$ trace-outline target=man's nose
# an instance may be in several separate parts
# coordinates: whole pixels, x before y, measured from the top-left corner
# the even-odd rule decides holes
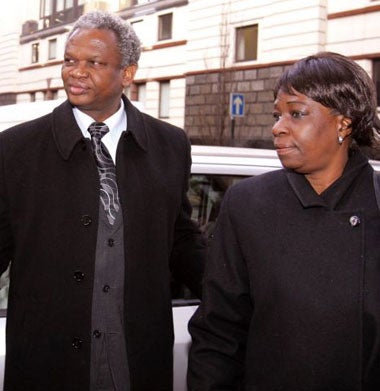
[[[86,63],[78,61],[78,62],[73,68],[71,72],[71,73],[74,77],[81,78],[86,77],[88,76],[88,72]]]

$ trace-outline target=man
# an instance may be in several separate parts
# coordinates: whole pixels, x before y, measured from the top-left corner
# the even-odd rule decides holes
[[[68,100],[46,116],[17,126],[0,134],[0,272],[11,262],[9,306],[7,320],[7,349],[4,388],[9,391],[98,390],[108,391],[171,390],[173,335],[170,284],[171,274],[183,281],[199,296],[205,243],[189,217],[191,209],[186,195],[191,161],[189,143],[182,130],[153,118],[137,110],[121,92],[133,81],[140,53],[140,44],[132,28],[117,17],[107,13],[91,12],[81,17],[70,32],[66,45],[62,76]]]

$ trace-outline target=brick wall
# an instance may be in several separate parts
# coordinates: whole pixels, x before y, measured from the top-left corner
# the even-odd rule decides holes
[[[272,67],[237,70],[223,70],[219,72],[189,75],[186,78],[185,119],[185,130],[194,143],[259,147],[272,147],[272,141],[271,129],[273,122],[273,95],[272,90],[277,79],[285,70],[285,66],[274,66]],[[234,135],[232,140],[232,127],[229,109],[229,97],[231,92],[244,94],[245,100],[245,116],[235,118]]]

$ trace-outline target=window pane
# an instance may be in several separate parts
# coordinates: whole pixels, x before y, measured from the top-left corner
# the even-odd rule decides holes
[[[136,34],[140,40],[141,42],[141,44],[143,44],[144,36],[144,29],[143,22],[142,20],[138,20],[131,23],[132,26]]]
[[[41,16],[48,16],[52,14],[52,1],[54,0],[44,0],[41,4],[42,9]]]
[[[253,25],[251,26],[242,27],[236,29],[236,61],[243,61],[256,60],[257,58],[258,29],[258,25]]]
[[[49,40],[48,54],[48,58],[49,60],[54,59],[56,58],[57,46],[57,40],[55,39],[51,39],[53,40]]]
[[[60,11],[64,10],[64,0],[56,0],[56,11]]]
[[[142,103],[145,108],[146,98],[146,84],[139,84],[137,87],[137,100]]]
[[[169,14],[159,16],[159,25],[158,40],[172,39],[172,18],[173,14],[171,13]]]
[[[169,98],[170,86],[170,82],[161,82],[160,85],[159,109],[159,117],[162,118],[169,118]]]
[[[39,59],[39,43],[36,43],[32,44],[32,63],[38,63]]]
[[[377,98],[377,106],[380,107],[380,59],[375,59],[373,62],[373,80],[375,84],[376,88]]]
[[[220,208],[223,197],[227,189],[244,178],[239,176],[218,175],[210,174],[206,175],[198,174],[192,174],[190,180],[189,190],[187,195],[192,206],[192,219],[199,224],[200,228],[207,238],[212,233]],[[193,304],[195,299],[194,295],[182,284],[173,279],[171,285],[172,292],[173,306],[180,306]]]

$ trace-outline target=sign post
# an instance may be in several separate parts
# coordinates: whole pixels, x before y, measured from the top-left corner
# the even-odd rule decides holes
[[[230,106],[231,128],[231,140],[234,141],[235,122],[235,118],[238,117],[243,117],[244,115],[245,103],[245,99],[244,94],[240,93],[230,93]]]

